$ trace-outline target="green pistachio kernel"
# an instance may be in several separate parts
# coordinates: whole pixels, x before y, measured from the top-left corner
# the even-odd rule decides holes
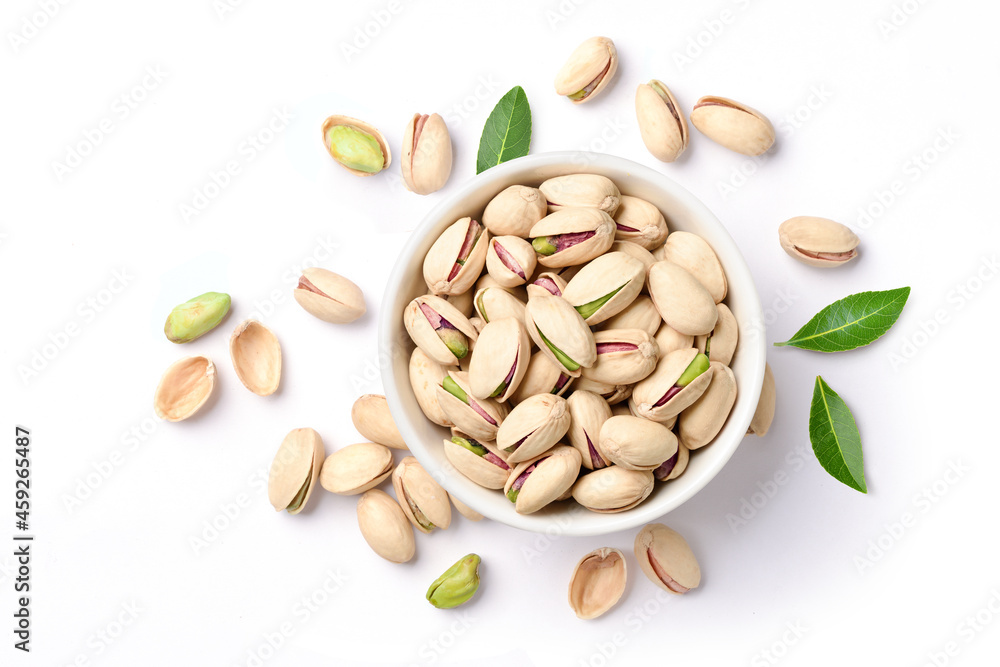
[[[684,387],[710,368],[710,364],[709,358],[704,354],[697,354],[694,359],[687,367],[676,382],[676,386]]]
[[[208,292],[175,307],[168,316],[164,328],[164,333],[169,340],[175,343],[185,343],[193,341],[216,327],[230,310],[231,300],[229,294],[216,292]]]
[[[434,606],[438,608],[452,608],[462,605],[474,596],[478,589],[480,583],[478,569],[482,559],[474,553],[467,555],[458,561],[431,584],[426,594],[426,599]]]
[[[536,325],[536,329],[539,335],[559,362],[561,364],[570,371],[577,371],[581,366],[573,360],[558,348],[552,344]]]
[[[446,328],[437,329],[438,336],[456,358],[461,359],[465,357],[468,353],[468,342],[466,336],[460,331],[456,329]]]
[[[580,90],[568,95],[567,97],[572,100],[576,101],[584,98],[587,94],[586,89],[582,89]]]
[[[574,307],[585,320],[593,315],[619,292],[627,285],[622,285],[613,291],[595,300],[579,306]]]
[[[348,168],[372,174],[377,173],[383,169],[385,161],[382,149],[378,141],[373,135],[358,128],[346,125],[335,125],[328,130],[326,139],[330,154],[339,162]]]
[[[451,438],[451,442],[460,446],[481,457],[489,453],[485,447],[476,441],[455,436]]]
[[[507,497],[512,503],[516,503],[517,498],[519,494],[519,489],[515,489],[511,488],[506,494]]]
[[[450,376],[446,376],[442,382],[442,387],[449,393],[468,405],[469,401],[467,394]]]
[[[531,245],[537,253],[546,256],[550,256],[556,252],[556,246],[550,242],[549,238],[544,236],[532,239]]]

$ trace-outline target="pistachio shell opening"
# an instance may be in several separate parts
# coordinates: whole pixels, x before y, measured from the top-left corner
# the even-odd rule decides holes
[[[236,327],[230,339],[230,356],[238,378],[245,387],[257,395],[266,396],[273,394],[280,384],[282,359],[280,345],[277,338],[273,332],[257,320],[246,320]]]
[[[289,514],[297,514],[305,507],[319,477],[325,454],[322,439],[316,431],[310,428],[299,428],[290,432],[282,442],[269,470],[268,489],[269,500],[276,511],[287,510]]]
[[[213,362],[205,356],[192,356],[179,359],[168,367],[161,378],[154,395],[154,409],[157,416],[172,422],[182,421],[194,415],[206,402],[214,389],[216,372]]]
[[[569,585],[569,604],[579,618],[587,620],[599,617],[615,606],[623,595],[627,580],[627,566],[623,554],[619,549],[604,547],[593,551],[584,556],[575,567]]]
[[[333,272],[317,267],[309,267],[304,270],[293,293],[295,300],[304,309],[318,319],[333,323],[348,323],[356,320],[365,314],[366,310],[363,293],[357,285],[348,279]]]

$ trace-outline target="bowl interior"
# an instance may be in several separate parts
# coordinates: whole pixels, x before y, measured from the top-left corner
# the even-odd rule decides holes
[[[628,160],[610,155],[570,152],[532,155],[499,165],[475,177],[429,213],[401,251],[388,282],[381,309],[379,335],[384,390],[394,418],[413,455],[447,491],[486,517],[521,529],[570,535],[596,535],[627,529],[650,522],[680,505],[706,485],[728,461],[743,438],[755,411],[763,379],[766,346],[760,302],[749,269],[731,236],[706,206],[665,175]],[[570,500],[554,504],[532,515],[519,515],[501,491],[484,489],[457,472],[444,455],[442,441],[450,436],[449,430],[435,425],[424,416],[412,392],[409,380],[408,364],[413,345],[403,325],[401,316],[408,301],[427,292],[422,275],[423,258],[436,238],[452,222],[467,215],[478,219],[489,200],[513,183],[536,186],[548,178],[571,173],[595,173],[605,175],[617,184],[622,194],[636,196],[655,204],[666,217],[670,231],[683,230],[701,235],[716,252],[726,272],[728,283],[727,303],[739,324],[740,339],[731,364],[737,382],[737,399],[726,424],[712,444],[692,452],[688,468],[680,477],[667,483],[657,483],[651,496],[632,510],[610,514],[592,513]]]

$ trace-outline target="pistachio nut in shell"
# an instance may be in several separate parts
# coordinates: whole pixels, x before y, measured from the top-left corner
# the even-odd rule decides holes
[[[417,194],[424,195],[432,193],[442,188],[450,176],[452,165],[452,146],[447,126],[439,114],[423,114],[415,113],[405,128],[402,148],[401,167],[402,177],[407,188]]]
[[[530,284],[526,286],[529,299],[536,294],[557,296],[561,297],[568,283],[562,276],[550,271],[545,271],[539,273]]]
[[[273,394],[277,389],[280,382],[282,362],[281,348],[277,338],[273,332],[257,320],[248,319],[239,324],[231,335],[229,345],[231,359],[238,378],[245,387],[257,395],[266,396]]]
[[[480,399],[493,398],[500,402],[504,402],[512,396],[526,373],[531,355],[531,342],[524,324],[513,316],[491,321],[483,327],[472,355],[469,370],[469,382],[473,396]]]
[[[695,337],[695,345],[699,352],[707,355],[710,361],[717,361],[728,366],[732,360],[738,341],[738,324],[730,309],[723,303],[718,303],[717,307],[718,311],[718,318],[712,333]]]
[[[447,529],[451,521],[451,504],[447,493],[425,470],[414,457],[409,456],[402,459],[392,474],[392,483],[396,497],[408,520],[421,532],[429,533],[435,528]]]
[[[470,319],[475,313],[473,301],[475,292],[471,289],[458,294],[446,295],[441,296],[444,300],[453,305],[460,312]]]
[[[565,208],[579,207],[594,208],[603,211],[609,215],[614,216],[620,204],[621,194],[614,182],[600,174],[569,174],[550,178],[540,184],[539,189],[545,198],[550,213]]]
[[[426,599],[434,606],[438,608],[453,608],[465,603],[474,596],[478,589],[480,582],[478,569],[482,559],[475,553],[467,555],[455,563],[431,584],[426,593]]]
[[[507,455],[507,462],[512,465],[535,457],[552,448],[568,431],[571,419],[566,399],[552,394],[539,394],[530,397],[517,404],[506,417],[498,430],[496,442],[497,447]]]
[[[694,336],[711,333],[717,321],[718,313],[715,300],[710,293],[698,280],[695,276],[682,267],[669,261],[659,261],[650,268],[648,278],[649,291],[654,304],[665,322],[680,333]]]
[[[787,220],[780,225],[778,231],[780,244],[788,255],[808,265],[823,268],[832,268],[850,261],[858,255],[857,248],[860,241],[855,233],[840,223],[822,217],[798,216]]]
[[[289,514],[297,514],[305,507],[318,479],[325,457],[323,442],[319,434],[311,428],[297,428],[287,434],[281,444],[269,470],[268,487],[268,499],[276,511],[287,510]]]
[[[330,454],[323,463],[320,475],[320,483],[327,491],[340,495],[356,495],[376,486],[386,479],[392,472],[392,454],[389,448],[379,444],[366,442],[349,445]]]
[[[579,473],[581,462],[580,454],[576,449],[563,445],[558,445],[539,456],[522,462],[515,466],[504,488],[504,493],[515,506],[515,511],[520,514],[529,514],[539,510],[558,499],[571,488]]]
[[[347,323],[355,321],[365,314],[366,308],[363,294],[360,288],[350,280],[331,271],[317,267],[305,268],[292,295],[302,308],[319,319],[333,323]]]
[[[376,554],[391,562],[398,563],[409,562],[415,553],[415,542],[412,526],[395,500],[383,491],[375,489],[366,492],[358,499],[357,510],[358,525],[365,540]]]
[[[168,340],[175,343],[188,343],[202,336],[213,329],[224,319],[230,308],[231,302],[230,294],[216,292],[207,292],[177,306],[171,311],[166,320],[164,327],[164,332]]]
[[[486,489],[503,489],[512,468],[506,461],[503,453],[496,449],[495,443],[480,440],[454,429],[451,439],[443,441],[443,450],[448,461],[462,474]]]
[[[761,155],[771,147],[775,140],[775,130],[770,121],[757,110],[730,99],[716,96],[706,96],[699,99],[690,115],[692,124],[701,132],[715,142],[733,151],[750,156]]]
[[[598,513],[615,513],[627,510],[637,506],[649,496],[654,486],[654,474],[647,470],[630,470],[615,464],[589,473],[579,478],[575,483],[572,490],[572,496],[580,505],[591,511]]]
[[[679,438],[690,449],[697,449],[710,443],[723,427],[735,402],[737,394],[737,387],[734,375],[730,368],[718,362],[711,362],[712,379],[707,389],[693,404],[679,414],[677,429]]]
[[[662,162],[673,162],[684,152],[688,143],[688,127],[683,112],[674,96],[667,86],[658,80],[652,79],[647,83],[637,85],[635,97],[636,115],[641,137],[646,147],[652,155]]]
[[[609,249],[610,252],[622,252],[640,261],[643,265],[647,274],[649,269],[657,260],[652,252],[632,241],[628,241],[616,240]],[[647,291],[644,284],[643,292]]]
[[[433,293],[439,295],[459,294],[471,289],[484,268],[490,235],[483,225],[470,217],[464,217],[449,225],[434,242],[425,256],[422,269],[425,282]]]
[[[444,366],[455,366],[469,354],[473,342],[479,335],[466,317],[447,301],[435,296],[425,295],[413,299],[404,310],[404,325],[414,343],[428,355],[435,362]]]
[[[695,337],[687,334],[682,334],[671,327],[663,322],[654,336],[659,347],[661,359],[672,351],[694,347]]]
[[[563,208],[546,216],[530,230],[531,243],[537,254],[537,262],[543,266],[553,268],[582,264],[601,255],[609,249],[614,240],[614,221],[607,213],[595,208]]]
[[[576,104],[584,103],[599,95],[613,78],[617,70],[618,62],[617,50],[612,40],[605,37],[597,36],[585,40],[574,50],[557,74],[554,82],[556,94],[565,96]]]
[[[491,398],[477,400],[472,394],[467,371],[449,371],[437,389],[438,401],[448,418],[454,423],[455,427],[469,434],[479,440],[491,441],[496,439],[497,431],[508,411],[504,406]]]
[[[625,253],[617,252],[610,252],[600,256],[589,262],[569,281],[563,292],[563,298],[578,311],[588,325],[596,325],[622,311],[637,298],[645,282],[645,268],[641,262]]]
[[[330,155],[342,166],[350,172],[358,176],[369,176],[385,169],[391,164],[391,153],[389,147],[382,134],[373,126],[363,121],[346,116],[336,115],[326,118],[322,126],[323,141]]]
[[[430,421],[441,426],[449,427],[453,425],[438,403],[437,388],[447,374],[445,368],[435,362],[424,352],[420,348],[416,348],[411,354],[408,368],[410,384],[417,402],[423,413]]]
[[[508,317],[513,317],[524,323],[525,302],[519,299],[507,290],[498,286],[484,287],[476,292],[474,298],[474,309],[484,323]]]
[[[671,593],[682,594],[699,586],[701,577],[699,565],[689,545],[679,533],[662,524],[648,524],[637,534],[634,545],[635,556],[643,572],[654,584]]]
[[[407,447],[391,415],[385,395],[367,394],[358,398],[352,406],[351,415],[352,421],[355,427],[364,437],[373,442],[395,449],[405,450]]]
[[[662,245],[667,237],[669,232],[666,221],[662,214],[653,204],[640,198],[623,195],[617,212],[614,217],[616,225],[616,240],[633,242],[648,250],[652,250]]]
[[[514,403],[519,403],[536,394],[551,394],[560,396],[567,392],[574,379],[560,366],[542,351],[536,350],[531,356],[526,373],[513,397]]]
[[[215,364],[206,356],[190,356],[179,359],[169,366],[160,379],[154,395],[154,409],[157,416],[171,422],[181,421],[194,415],[206,402],[214,390],[216,374]]]
[[[585,620],[596,618],[604,614],[617,604],[625,591],[627,580],[627,568],[624,555],[619,549],[604,547],[587,553],[577,564],[570,579],[568,597],[570,606],[578,617]]]
[[[677,449],[677,438],[670,430],[661,424],[645,419],[628,415],[615,416],[605,421],[601,428],[598,445],[602,454],[618,466],[632,470],[645,470],[652,471],[675,453]]]
[[[709,359],[695,348],[686,348],[674,351],[661,358],[653,373],[635,385],[631,399],[638,416],[654,421],[663,423],[675,417],[701,397],[709,386],[714,376],[711,371]]]
[[[484,516],[467,505],[455,497],[456,496],[449,495],[451,501],[455,508],[462,516],[471,521],[476,522],[483,520]]]
[[[583,467],[589,470],[598,470],[612,464],[598,449],[600,429],[604,422],[612,416],[612,409],[600,395],[587,391],[574,391],[567,400],[567,407],[571,419],[567,437],[571,445],[580,452]]]
[[[486,267],[490,275],[503,287],[515,287],[525,284],[533,274],[537,263],[536,254],[530,243],[519,237],[513,236],[492,236],[489,241],[486,258]]]
[[[639,295],[631,304],[617,314],[601,323],[600,330],[605,331],[617,329],[638,329],[646,332],[649,336],[654,337],[663,325],[662,319],[651,299],[645,295]]]
[[[653,471],[654,478],[662,482],[669,481],[678,477],[683,473],[689,463],[690,455],[690,451],[683,443],[679,442],[677,452],[670,458]]]
[[[527,292],[524,286],[508,287],[501,286],[488,272],[484,272],[476,282],[473,288],[476,293],[487,288],[497,288],[507,292],[523,303],[527,302]]]
[[[654,339],[647,332],[637,329],[610,329],[595,332],[594,336],[597,355],[595,363],[590,367],[581,370],[582,377],[610,384],[619,385],[632,384],[641,380],[653,372],[657,364],[658,354],[658,347]]]
[[[747,433],[763,437],[768,431],[773,420],[775,410],[776,394],[774,377],[770,366],[766,362],[764,378],[759,401],[749,427]]]
[[[492,235],[510,235],[527,238],[532,227],[547,214],[547,201],[539,189],[522,185],[511,185],[496,195],[487,205],[482,215],[482,221]]]
[[[726,275],[716,254],[709,244],[701,236],[683,231],[675,231],[668,236],[664,245],[663,259],[683,268],[693,275],[709,292],[716,303],[720,303],[726,297],[728,286]]]
[[[573,377],[580,377],[582,367],[591,366],[596,360],[596,346],[592,332],[578,311],[564,299],[560,297],[537,295],[530,300],[525,311],[526,325],[531,338],[542,352],[547,356],[565,373]]]

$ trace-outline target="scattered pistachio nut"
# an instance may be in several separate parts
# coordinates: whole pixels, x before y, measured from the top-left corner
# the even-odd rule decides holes
[[[436,113],[428,115],[415,113],[404,130],[401,163],[402,177],[407,188],[416,194],[425,195],[435,192],[443,187],[450,176],[452,165],[452,146],[447,126],[442,117]]]
[[[358,398],[352,406],[351,414],[352,422],[359,433],[371,441],[391,448],[404,450],[408,448],[391,415],[385,395],[367,394]]]
[[[346,116],[335,115],[327,118],[322,125],[323,142],[329,153],[339,164],[352,173],[359,176],[369,176],[385,169],[391,164],[391,153],[383,135],[373,126],[363,121]]]
[[[449,225],[435,241],[426,255],[423,264],[423,277],[430,290],[437,295],[449,295],[463,293],[471,288],[482,271],[485,264],[490,235],[483,225],[470,217],[464,217]]]
[[[627,567],[624,555],[619,549],[604,547],[587,553],[576,565],[570,580],[568,597],[570,605],[577,617],[586,620],[594,619],[604,614],[616,605],[624,593],[627,581]]]
[[[635,556],[644,574],[657,586],[671,593],[680,594],[686,593],[699,586],[701,578],[700,568],[690,546],[679,533],[662,524],[648,524],[637,534],[634,545]]]
[[[556,75],[555,82],[555,90],[558,95],[567,97],[575,104],[585,103],[598,95],[605,89],[616,73],[618,64],[617,51],[611,38],[597,36],[587,39],[576,48]]]
[[[349,445],[330,454],[323,463],[320,475],[320,483],[327,491],[340,495],[356,495],[377,486],[392,474],[392,454],[388,448],[380,444],[367,442]]]
[[[348,279],[331,271],[317,267],[305,268],[292,294],[301,307],[315,317],[324,321],[334,323],[347,323],[355,321],[365,314],[366,310],[363,293],[357,285]]]
[[[855,233],[840,223],[822,217],[798,216],[787,220],[780,225],[778,231],[780,244],[788,255],[808,265],[821,268],[832,268],[849,262],[858,255],[857,247],[860,241]]]
[[[726,148],[745,155],[754,156],[760,155],[770,149],[775,140],[775,130],[770,121],[757,110],[730,99],[716,96],[706,96],[699,99],[690,115],[692,124],[707,137]]]
[[[164,332],[168,340],[175,343],[188,343],[202,336],[212,330],[224,319],[230,308],[231,302],[230,294],[217,292],[207,292],[175,307],[168,316],[164,328]]]
[[[376,554],[391,562],[404,563],[412,559],[415,553],[415,541],[412,527],[398,503],[386,493],[377,489],[370,489],[358,498],[357,515],[359,527],[364,538]]]
[[[430,476],[414,457],[408,456],[401,460],[392,475],[392,483],[397,499],[407,518],[417,529],[424,533],[429,533],[435,528],[447,529],[451,521],[451,506],[447,492]]]
[[[426,592],[426,599],[435,607],[444,609],[457,607],[465,603],[475,595],[480,585],[480,581],[478,569],[481,563],[481,559],[478,555],[473,553],[465,556],[454,564],[432,583]]]
[[[289,514],[297,514],[305,507],[315,487],[325,456],[324,446],[320,435],[312,428],[297,428],[288,433],[281,444],[269,470],[268,487],[268,499],[276,511],[287,510]]]
[[[635,197],[623,195],[614,218],[616,225],[615,240],[632,242],[647,250],[652,250],[662,245],[668,236],[669,230],[665,219],[661,212],[652,204],[645,200]]]
[[[759,401],[749,427],[747,433],[763,437],[768,431],[773,420],[775,409],[776,398],[775,381],[770,365],[765,362],[765,373]]]
[[[673,162],[684,152],[688,143],[688,126],[682,110],[669,88],[659,80],[653,79],[647,83],[638,85],[635,96],[636,115],[641,137],[646,147],[652,155],[662,162]]]
[[[179,359],[169,366],[160,379],[154,395],[154,409],[157,416],[168,421],[175,422],[184,420],[192,416],[202,408],[214,390],[216,375],[215,364],[206,356],[190,356]]]
[[[268,396],[276,391],[280,383],[282,360],[280,344],[274,333],[257,320],[248,319],[238,325],[231,336],[229,345],[231,359],[237,376],[245,387],[257,395]]]
[[[522,185],[512,185],[497,194],[487,205],[482,215],[482,221],[492,235],[527,237],[532,227],[547,214],[547,201],[539,189]]]

